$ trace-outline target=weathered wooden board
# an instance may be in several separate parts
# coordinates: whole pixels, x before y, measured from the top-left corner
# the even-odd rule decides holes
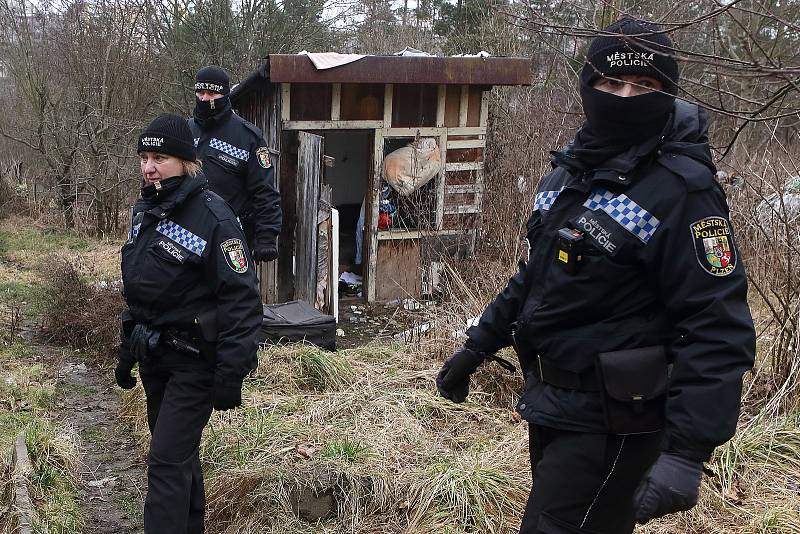
[[[403,239],[401,240],[383,240],[379,242],[377,254],[377,268],[375,284],[376,288],[376,300],[382,301],[419,295],[421,290],[420,253],[419,239]]]
[[[318,207],[320,195],[320,177],[322,162],[324,138],[305,132],[298,132],[297,202],[296,255],[295,298],[314,305],[316,301],[317,283],[317,245],[318,223]]]

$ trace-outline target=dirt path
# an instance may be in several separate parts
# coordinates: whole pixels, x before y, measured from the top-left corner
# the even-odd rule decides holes
[[[94,367],[69,351],[42,344],[28,328],[22,336],[42,358],[57,380],[58,400],[53,418],[59,424],[73,428],[80,438],[81,474],[83,485],[81,502],[86,515],[86,534],[130,534],[142,532],[142,506],[146,489],[145,458],[137,448],[130,431],[119,417],[120,394],[113,381],[113,372]]]

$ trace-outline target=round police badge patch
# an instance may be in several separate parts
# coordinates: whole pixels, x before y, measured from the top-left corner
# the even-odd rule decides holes
[[[262,168],[267,169],[271,167],[271,163],[269,155],[268,147],[259,147],[256,151],[257,160]]]
[[[707,217],[691,224],[690,229],[694,243],[697,259],[703,269],[710,274],[716,276],[725,276],[733,272],[736,266],[736,252],[729,222],[723,217]]]
[[[229,267],[237,273],[245,273],[248,269],[247,255],[246,255],[242,241],[240,239],[232,238],[221,243],[221,248],[226,261]]]

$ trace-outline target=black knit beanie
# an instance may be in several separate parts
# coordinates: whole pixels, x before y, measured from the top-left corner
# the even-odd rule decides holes
[[[620,34],[620,36],[608,35],[600,35],[591,42],[581,76],[581,81],[590,87],[600,77],[617,77],[621,75],[640,75],[654,77],[662,82],[664,92],[676,94],[679,76],[677,63],[672,55],[674,44],[658,25],[624,16],[622,19],[605,28],[604,33]]]
[[[197,72],[194,89],[195,91],[204,90],[212,91],[224,95],[228,95],[230,88],[230,82],[228,74],[221,67],[214,65],[210,65],[204,67]]]
[[[186,120],[178,114],[163,113],[153,120],[140,135],[138,145],[138,153],[147,151],[174,156],[186,161],[195,161],[197,157],[192,134]]]

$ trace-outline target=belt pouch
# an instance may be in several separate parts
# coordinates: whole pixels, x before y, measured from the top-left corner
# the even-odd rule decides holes
[[[602,386],[602,394],[607,427],[611,434],[633,434],[659,431],[664,427],[668,374],[665,348],[661,345],[626,350],[600,353],[597,358],[597,367]]]
[[[215,360],[218,335],[217,308],[213,308],[198,315],[195,321],[199,337],[201,354],[209,363]]]

